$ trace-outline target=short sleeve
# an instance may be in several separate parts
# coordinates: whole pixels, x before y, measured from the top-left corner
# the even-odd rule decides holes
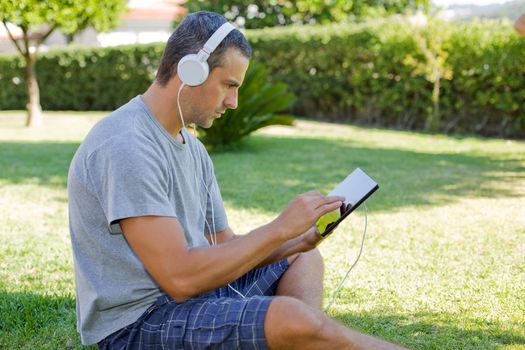
[[[111,233],[122,233],[119,220],[130,217],[147,216],[165,216],[176,217],[175,211],[169,199],[169,193],[167,163],[165,156],[158,149],[152,141],[142,136],[132,133],[127,133],[112,138],[99,147],[89,156],[87,167],[90,181],[106,216],[109,229]]]

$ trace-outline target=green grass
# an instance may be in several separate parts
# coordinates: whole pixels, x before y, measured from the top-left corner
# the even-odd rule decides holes
[[[314,188],[327,193],[354,168],[360,166],[376,178],[382,188],[367,202],[369,227],[363,255],[329,313],[347,325],[415,349],[525,349],[525,142],[463,138],[361,128],[343,125],[301,121],[294,127],[270,127],[250,138],[239,152],[214,154],[213,158],[232,227],[238,233],[243,233],[274,218],[294,195]],[[38,349],[81,348],[75,328],[74,278],[67,222],[66,176],[69,162],[82,137],[102,114],[88,113],[46,113],[46,126],[38,131],[23,128],[24,115],[20,112],[1,112],[0,121],[0,349]],[[359,210],[320,246],[326,262],[326,296],[327,300],[357,254],[364,221],[363,211]]]

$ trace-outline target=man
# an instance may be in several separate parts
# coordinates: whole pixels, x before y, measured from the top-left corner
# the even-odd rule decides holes
[[[70,227],[76,271],[78,327],[83,344],[97,343],[101,349],[209,349],[394,349],[398,347],[348,329],[327,317],[320,310],[322,299],[322,261],[315,247],[320,239],[313,225],[320,216],[341,206],[343,198],[323,196],[316,192],[309,192],[296,197],[274,221],[245,235],[236,236],[229,227],[210,158],[202,144],[183,127],[186,122],[208,128],[227,108],[237,108],[237,92],[244,79],[252,49],[238,30],[232,30],[222,40],[207,60],[209,75],[202,84],[183,84],[178,64],[185,55],[198,53],[205,43],[226,21],[222,16],[204,11],[187,16],[169,39],[154,82],[144,94],[135,98],[96,124],[77,151],[71,165],[68,180],[70,211]]]
[[[516,21],[514,25],[516,32],[522,36],[525,36],[525,14],[522,14]]]

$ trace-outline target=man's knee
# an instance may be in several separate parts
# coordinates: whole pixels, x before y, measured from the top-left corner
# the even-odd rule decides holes
[[[316,248],[304,253],[306,257],[307,256],[311,261],[311,262],[320,267],[324,269],[324,261],[320,251]]]
[[[291,264],[295,263],[297,259],[299,259],[303,262],[314,267],[317,267],[323,270],[324,270],[324,261],[320,251],[316,248],[309,251],[297,254],[289,258],[289,263]]]
[[[315,311],[304,303],[294,298],[281,296],[274,298],[271,303],[266,316],[264,324],[265,334],[270,348],[280,348],[292,343],[298,339],[314,339],[319,337],[325,324],[324,316],[319,312]]]

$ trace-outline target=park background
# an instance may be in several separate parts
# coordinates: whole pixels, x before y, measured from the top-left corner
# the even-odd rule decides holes
[[[231,225],[240,234],[272,220],[295,195],[315,188],[327,193],[355,167],[362,167],[379,181],[382,189],[368,201],[368,231],[363,256],[328,313],[347,325],[415,349],[525,349],[525,141],[525,41],[512,28],[513,22],[525,9],[524,1],[511,1],[498,5],[470,6],[470,15],[454,18],[428,1],[235,1],[197,1],[178,4],[181,11],[203,9],[219,11],[244,29],[254,49],[254,59],[240,93],[240,108],[228,113],[200,135],[212,155]],[[0,16],[9,29],[18,23],[20,30],[12,32],[21,52],[0,56],[0,118],[0,348],[15,349],[81,348],[75,326],[74,275],[67,220],[66,172],[74,152],[92,125],[113,109],[145,90],[152,80],[164,43],[149,43],[110,47],[87,47],[74,41],[85,30],[110,31],[126,13],[126,1],[79,1],[79,6],[59,1],[24,1],[2,1]],[[359,252],[365,215],[360,210],[320,247],[326,261],[326,301]],[[46,47],[47,33],[67,36],[68,46]]]

